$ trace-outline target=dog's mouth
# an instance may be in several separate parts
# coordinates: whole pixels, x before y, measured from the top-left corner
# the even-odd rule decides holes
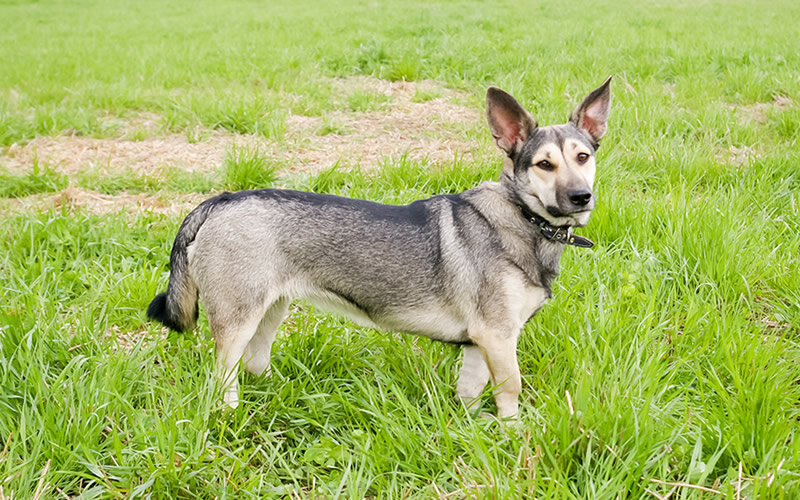
[[[557,220],[550,221],[556,225],[566,225],[574,227],[584,227],[588,222],[589,217],[592,211],[592,208],[585,208],[578,210],[567,212],[555,206],[548,206],[544,208],[550,216]]]
[[[594,207],[593,200],[584,206],[573,206],[571,211],[565,210],[556,204],[545,204],[537,195],[532,195],[524,201],[529,210],[544,218],[554,226],[561,226],[582,227],[587,224],[591,213]]]
[[[554,206],[547,206],[546,209],[549,214],[554,217],[560,217],[558,218],[564,217],[568,215],[558,207]]]
[[[551,216],[559,218],[566,218],[578,216],[591,213],[592,209],[591,207],[572,211],[565,211],[560,208],[556,206],[548,206],[544,208]]]

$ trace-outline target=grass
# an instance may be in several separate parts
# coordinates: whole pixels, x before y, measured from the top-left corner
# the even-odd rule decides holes
[[[357,112],[365,112],[379,110],[390,100],[390,97],[376,92],[360,91],[356,91],[347,96],[347,103],[349,110]]]
[[[67,185],[67,178],[47,166],[43,167],[39,166],[39,161],[35,158],[30,169],[27,173],[20,175],[0,171],[0,198],[23,197],[32,194],[57,191],[63,188]]]
[[[331,134],[338,135],[346,135],[352,133],[352,129],[346,125],[340,123],[335,120],[323,120],[322,124],[315,132],[316,135],[323,136]]]
[[[418,103],[422,103],[436,99],[442,97],[442,94],[436,90],[432,90],[428,91],[417,89],[414,95],[411,99],[411,102]]]
[[[269,187],[275,181],[277,164],[269,162],[257,149],[246,147],[233,147],[226,155],[222,169],[223,185],[226,190],[243,190]]]
[[[141,175],[133,169],[129,169],[106,172],[99,168],[88,169],[75,176],[75,182],[82,187],[104,194],[135,193],[148,193],[163,190],[178,193],[205,193],[221,187],[222,183],[216,179],[214,175],[205,174],[201,172],[191,172],[172,167],[164,167],[158,175]],[[234,158],[225,163],[221,173],[226,182],[233,182],[233,172],[238,164]]]
[[[236,497],[341,498],[797,498],[800,494],[800,294],[799,53],[787,48],[799,36],[797,2],[729,3],[628,3],[611,8],[579,2],[564,5],[384,3],[199,3],[0,3],[0,144],[8,146],[44,135],[120,136],[118,118],[145,112],[162,118],[164,132],[184,134],[189,142],[203,142],[215,128],[283,144],[289,114],[323,117],[320,134],[351,134],[326,113],[379,113],[391,104],[384,95],[346,87],[332,78],[365,75],[386,79],[432,79],[465,92],[467,105],[480,110],[486,84],[497,84],[515,94],[542,123],[562,122],[578,98],[613,73],[613,120],[599,153],[598,206],[583,234],[598,242],[593,250],[567,249],[551,302],[525,327],[518,349],[523,378],[520,421],[510,426],[472,417],[459,406],[454,394],[459,348],[408,336],[372,331],[296,303],[278,336],[270,379],[242,375],[245,404],[233,412],[222,408],[212,375],[214,347],[204,314],[194,334],[168,334],[143,319],[148,302],[167,284],[169,252],[181,216],[127,211],[105,215],[68,207],[0,211],[0,498]],[[403,156],[387,158],[374,169],[352,166],[347,158],[332,158],[330,169],[300,174],[255,147],[232,147],[218,172],[189,173],[173,168],[148,177],[131,170],[66,174],[37,160],[24,171],[10,168],[13,146],[0,154],[0,194],[5,202],[74,185],[111,195],[128,192],[178,199],[184,193],[277,186],[400,203],[439,193],[453,193],[497,177],[501,160],[484,126],[463,133],[477,152],[440,164]],[[422,103],[444,95],[416,91],[412,101]]]

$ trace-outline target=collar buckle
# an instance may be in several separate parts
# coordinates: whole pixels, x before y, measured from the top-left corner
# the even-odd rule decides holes
[[[574,234],[570,226],[553,226],[543,218],[528,210],[527,207],[521,207],[524,215],[529,221],[538,227],[542,235],[548,240],[583,248],[590,248],[594,246],[594,242],[587,238],[580,236]]]

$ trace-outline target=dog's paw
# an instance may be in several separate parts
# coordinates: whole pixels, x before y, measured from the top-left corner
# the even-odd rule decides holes
[[[517,415],[506,417],[498,417],[496,414],[482,411],[477,414],[477,421],[489,426],[499,428],[504,428],[508,430],[519,429],[521,426],[521,422]]]
[[[239,402],[238,391],[230,391],[230,390],[225,392],[223,399],[226,406],[231,409],[235,409],[239,406],[240,400]]]

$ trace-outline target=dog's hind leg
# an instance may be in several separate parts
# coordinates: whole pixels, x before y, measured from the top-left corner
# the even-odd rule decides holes
[[[263,315],[264,308],[260,308],[256,311],[251,310],[247,316],[239,318],[221,317],[214,313],[213,308],[207,307],[210,324],[215,337],[217,361],[217,373],[224,392],[224,402],[233,408],[237,407],[239,402],[238,393],[237,368],[244,354],[246,347],[255,334]]]
[[[466,345],[463,349],[463,358],[461,370],[457,385],[457,392],[460,398],[466,407],[471,410],[477,409],[480,405],[480,401],[479,397],[489,380],[490,373],[480,348],[475,345]]]
[[[290,301],[286,298],[279,299],[270,306],[261,320],[254,335],[246,346],[243,357],[243,363],[246,370],[256,375],[270,374],[270,367],[271,347],[275,339],[277,331],[287,312]]]

